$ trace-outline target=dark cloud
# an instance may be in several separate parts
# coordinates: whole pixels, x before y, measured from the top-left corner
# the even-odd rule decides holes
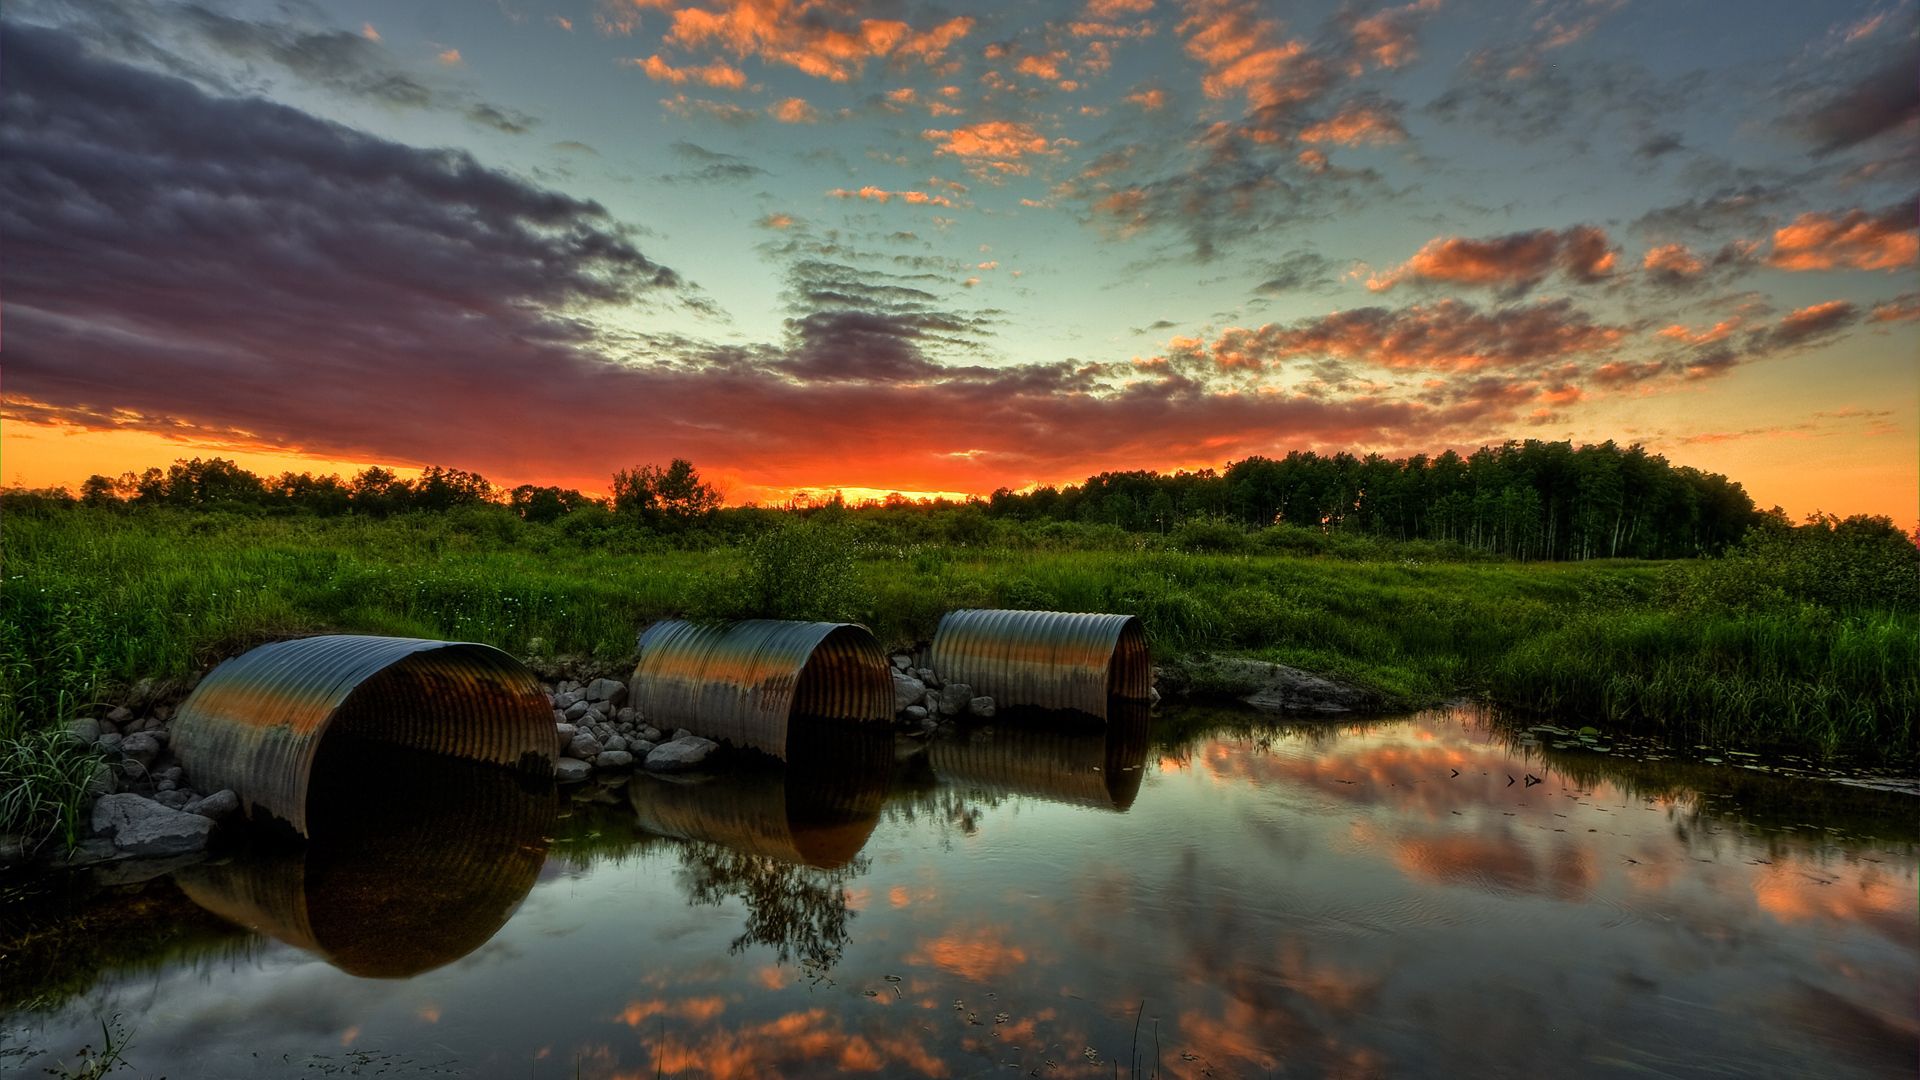
[[[1910,45],[1893,52],[1878,66],[1855,80],[1822,94],[1782,120],[1786,127],[1808,141],[1814,154],[1821,157],[1862,144],[1883,135],[1903,131],[1910,137],[1920,128],[1920,85]]]
[[[1655,160],[1669,154],[1685,149],[1685,145],[1678,134],[1670,131],[1653,132],[1642,140],[1634,151],[1635,157],[1647,160]]]
[[[660,176],[662,182],[707,184],[741,182],[770,174],[765,170],[736,155],[715,151],[686,140],[678,140],[670,148],[675,154],[688,162],[688,167],[676,173]]]
[[[154,3],[149,0],[75,0],[58,6],[31,5],[30,11],[65,24],[107,55],[153,65],[220,92],[231,93],[254,65],[271,65],[310,85],[396,109],[441,110],[461,115],[473,123],[508,134],[525,134],[540,122],[529,114],[426,82],[399,66],[381,43],[356,33],[276,21],[239,18],[195,4]],[[221,61],[243,64],[240,74],[227,71]]]
[[[1643,234],[1659,238],[1680,235],[1721,237],[1731,234],[1755,234],[1767,225],[1774,211],[1791,193],[1784,187],[1761,184],[1720,188],[1705,195],[1650,210],[1634,220],[1633,227]]]
[[[1293,292],[1317,290],[1333,284],[1333,263],[1316,252],[1305,250],[1295,250],[1263,266],[1257,272],[1265,279],[1254,288],[1254,292],[1266,295],[1282,295]]]

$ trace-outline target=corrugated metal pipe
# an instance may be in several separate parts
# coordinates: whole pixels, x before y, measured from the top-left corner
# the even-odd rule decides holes
[[[672,619],[649,627],[639,639],[639,659],[631,686],[631,699],[649,723],[666,730],[682,727],[700,736],[762,751],[783,760],[789,759],[794,717],[816,717],[883,724],[892,718],[893,693],[888,661],[870,630],[858,624],[752,620],[709,626]]]
[[[271,643],[229,660],[207,675],[182,705],[173,724],[173,748],[191,780],[202,790],[233,789],[251,817],[265,814],[285,821],[302,835],[309,835],[308,784],[324,740],[333,735],[406,747],[548,775],[557,749],[551,706],[533,672],[511,656],[484,644],[368,636],[326,635]]]
[[[978,694],[992,697],[997,708],[1016,707],[1075,711],[1106,719],[1110,699],[1144,700],[1151,690],[1152,667],[1144,630],[1137,617],[1118,614],[972,609],[950,612],[941,619],[931,645],[929,664],[944,684],[966,683]]]

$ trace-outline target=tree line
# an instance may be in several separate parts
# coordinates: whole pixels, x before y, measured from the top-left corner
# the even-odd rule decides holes
[[[1195,522],[1228,523],[1251,530],[1282,526],[1390,540],[1433,540],[1522,559],[1667,558],[1720,553],[1778,510],[1763,514],[1740,485],[1719,474],[1676,465],[1642,447],[1528,440],[1457,453],[1389,458],[1376,454],[1294,452],[1280,458],[1253,456],[1216,469],[1162,473],[1145,470],[1100,473],[1077,485],[996,491],[984,499],[915,501],[899,495],[850,507],[839,497],[788,504],[805,513],[961,514],[978,519],[1111,525],[1127,531],[1168,533]],[[558,486],[497,487],[476,473],[433,465],[412,481],[373,466],[350,478],[289,472],[262,478],[224,458],[194,459],[113,478],[93,475],[80,487],[79,502],[93,504],[384,516],[404,512],[443,512],[466,506],[502,505],[527,522],[554,522],[578,513],[608,515],[661,531],[692,529],[722,513],[720,493],[685,459],[617,471],[605,499]]]

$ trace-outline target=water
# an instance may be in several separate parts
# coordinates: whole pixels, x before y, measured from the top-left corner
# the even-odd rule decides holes
[[[36,1005],[0,1018],[0,1072],[31,1076],[100,1038],[100,1020],[118,1015],[134,1074],[216,1078],[338,1075],[552,1077],[871,1075],[901,1076],[1630,1075],[1911,1075],[1920,1041],[1914,797],[1739,768],[1536,745],[1474,713],[1431,713],[1365,724],[1276,728],[1236,714],[1177,711],[1105,734],[1028,732],[1012,726],[913,756],[883,744],[698,786],[644,777],[594,803],[566,804],[460,767],[401,762],[390,776],[316,781],[315,844],[256,852],[68,903],[94,913],[111,944],[13,964],[5,1000]]]

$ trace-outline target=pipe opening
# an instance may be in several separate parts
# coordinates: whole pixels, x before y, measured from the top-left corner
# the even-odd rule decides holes
[[[1144,700],[1149,696],[1152,682],[1152,671],[1150,653],[1142,625],[1137,618],[1129,618],[1121,628],[1108,668],[1107,691],[1109,699]]]

